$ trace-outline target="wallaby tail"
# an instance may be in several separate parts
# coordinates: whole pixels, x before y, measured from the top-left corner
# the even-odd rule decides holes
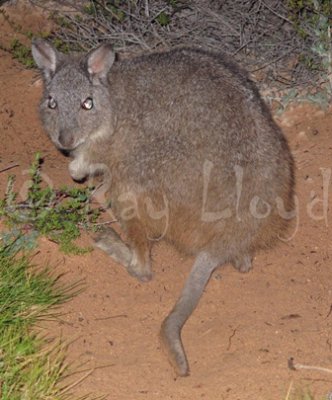
[[[164,321],[163,321],[160,334],[163,345],[176,372],[180,376],[186,376],[190,374],[189,366],[181,338],[181,331],[186,321],[195,309],[214,269],[220,265],[220,261],[213,260],[209,254],[202,252],[197,256],[192,269],[183,289],[179,299],[170,313]]]

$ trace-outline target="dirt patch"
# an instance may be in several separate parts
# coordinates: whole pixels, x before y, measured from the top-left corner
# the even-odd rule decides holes
[[[289,238],[272,250],[259,253],[255,259],[253,271],[243,276],[228,265],[216,272],[210,282],[199,306],[184,328],[183,337],[192,370],[191,377],[174,380],[173,372],[159,346],[158,335],[160,324],[173,305],[189,272],[193,260],[183,258],[172,248],[162,243],[156,245],[153,252],[154,280],[147,284],[140,284],[99,250],[83,256],[64,256],[52,242],[42,238],[36,261],[53,265],[61,271],[66,271],[65,280],[71,283],[84,278],[86,290],[62,308],[63,316],[49,326],[52,335],[61,335],[66,340],[71,341],[69,360],[80,360],[86,369],[96,369],[75,389],[79,395],[94,392],[107,395],[107,399],[231,399],[284,399],[291,381],[302,387],[309,385],[317,396],[323,396],[332,390],[332,375],[312,370],[290,371],[286,362],[291,356],[299,363],[329,368],[332,362],[331,312],[332,294],[331,243],[329,239],[331,199],[329,195],[332,152],[331,134],[332,114],[305,105],[286,112],[279,121],[289,140],[296,162],[298,219],[288,234]],[[38,117],[37,107],[42,87],[36,81],[36,73],[22,69],[7,53],[0,51],[0,125],[1,129],[0,170],[13,163],[20,164],[14,169],[0,173],[0,196],[4,194],[8,173],[17,174],[16,190],[23,192],[27,179],[27,169],[36,151],[41,151],[45,159],[43,170],[46,181],[57,186],[71,183],[67,169],[69,161],[56,151],[43,132]],[[9,27],[3,25],[1,34],[10,35]],[[90,239],[84,236],[82,242],[87,243]]]

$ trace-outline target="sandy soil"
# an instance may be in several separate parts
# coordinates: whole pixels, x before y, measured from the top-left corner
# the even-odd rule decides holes
[[[64,256],[52,242],[42,238],[36,260],[67,272],[64,279],[69,283],[84,279],[87,289],[61,309],[62,316],[48,327],[51,335],[61,335],[67,341],[72,341],[69,350],[69,359],[87,363],[83,366],[92,373],[74,388],[78,395],[92,392],[106,395],[108,400],[155,399],[285,399],[289,385],[293,382],[295,387],[310,387],[313,393],[321,397],[332,391],[332,375],[326,372],[304,369],[291,372],[286,361],[293,356],[296,363],[329,368],[332,363],[331,311],[332,297],[331,241],[329,237],[331,198],[329,194],[332,151],[331,133],[332,117],[331,110],[324,112],[307,105],[290,110],[278,120],[289,140],[296,162],[297,195],[299,212],[297,222],[289,232],[290,239],[271,250],[259,253],[255,259],[254,269],[244,276],[228,265],[215,273],[208,286],[199,306],[184,328],[183,338],[191,366],[191,377],[174,380],[173,372],[159,346],[158,333],[161,322],[173,305],[189,272],[193,260],[183,258],[172,248],[162,243],[156,245],[153,252],[154,278],[148,285],[139,283],[101,252],[96,250],[86,256]],[[25,70],[5,52],[0,50],[0,170],[13,163],[19,164],[16,168],[0,173],[0,196],[4,193],[8,173],[17,174],[16,189],[23,195],[27,179],[26,171],[36,151],[41,151],[45,159],[44,172],[46,181],[57,186],[71,183],[67,170],[68,160],[56,151],[43,132],[38,118],[37,107],[41,91],[36,72]],[[15,35],[0,15],[0,39],[7,43]],[[26,23],[39,29],[43,21],[31,15]],[[86,244],[90,239],[84,236],[81,240]]]

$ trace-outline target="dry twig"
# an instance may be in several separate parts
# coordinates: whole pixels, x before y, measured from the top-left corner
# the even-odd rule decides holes
[[[292,356],[288,361],[288,365],[289,369],[294,370],[304,369],[309,370],[313,370],[321,372],[332,373],[332,369],[327,368],[318,366],[314,366],[297,363],[294,363],[294,360]]]
[[[17,163],[13,163],[15,164],[11,164],[1,169],[0,168],[0,173],[7,171],[16,167],[20,165]]]
[[[103,41],[112,42],[118,52],[137,54],[143,50],[148,52],[161,48],[165,49],[180,45],[193,45],[232,55],[249,70],[256,71],[264,69],[265,82],[273,81],[273,86],[288,90],[292,85],[298,85],[302,82],[310,82],[314,85],[319,76],[319,71],[310,70],[297,60],[306,57],[314,62],[319,61],[319,56],[311,51],[312,45],[317,38],[317,34],[308,21],[304,20],[305,38],[298,34],[298,28],[290,17],[290,10],[283,0],[250,1],[246,0],[226,0],[219,2],[212,0],[178,0],[174,2],[167,0],[138,0],[134,2],[120,1],[111,7],[112,2],[97,1],[79,2],[72,0],[64,0],[54,3],[53,12],[65,21],[55,35],[59,39],[77,49],[87,50]],[[45,7],[44,0],[30,0],[34,5]],[[330,54],[329,78],[332,92],[332,63]],[[279,76],[287,76],[290,83],[285,86]],[[164,16],[167,22],[162,22],[159,16]]]

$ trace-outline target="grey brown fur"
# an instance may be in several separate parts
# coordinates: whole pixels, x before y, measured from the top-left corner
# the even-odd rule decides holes
[[[109,195],[113,211],[119,220],[127,237],[126,245],[113,230],[99,238],[97,245],[126,267],[131,274],[144,281],[151,278],[150,252],[154,240],[162,238],[176,246],[183,254],[195,256],[194,266],[178,301],[162,325],[161,334],[162,341],[178,374],[183,376],[189,374],[189,367],[181,339],[181,329],[196,306],[213,270],[222,264],[231,263],[242,272],[250,270],[253,255],[259,249],[273,244],[287,223],[287,213],[292,207],[293,177],[293,162],[286,140],[272,119],[255,86],[244,71],[224,56],[196,49],[184,48],[142,56],[129,60],[114,62],[114,55],[110,46],[106,44],[81,57],[63,56],[44,40],[35,40],[32,47],[33,55],[44,76],[44,94],[39,108],[45,130],[58,148],[70,153],[73,158],[68,168],[73,179],[80,180],[96,173],[102,173],[109,186]]]

